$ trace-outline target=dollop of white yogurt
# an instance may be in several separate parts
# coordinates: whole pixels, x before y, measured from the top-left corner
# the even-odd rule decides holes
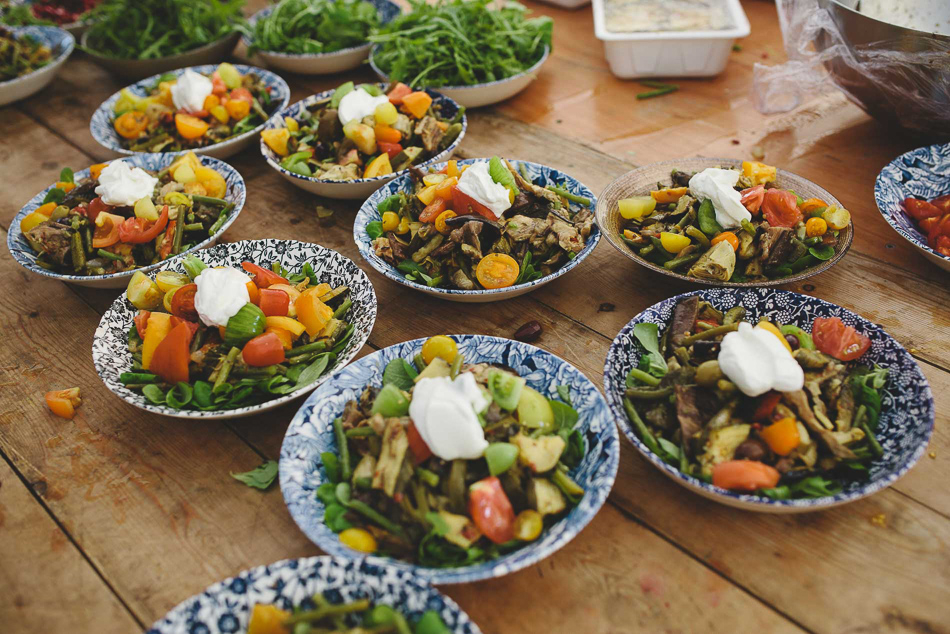
[[[803,369],[775,334],[759,327],[754,327],[747,322],[741,322],[737,331],[728,333],[722,340],[718,357],[720,369],[745,395],[755,397],[774,389],[781,392],[790,392],[802,389],[804,382]]]
[[[189,112],[197,112],[203,109],[205,100],[213,91],[212,80],[205,76],[188,68],[171,87],[172,100],[177,109]]]
[[[423,378],[414,386],[409,409],[409,414],[415,427],[433,454],[444,460],[473,459],[481,457],[488,445],[477,414],[487,408],[490,403],[476,383],[474,375],[468,371],[458,375],[454,381],[448,377]]]
[[[127,206],[134,205],[140,198],[151,197],[158,182],[157,178],[151,176],[143,169],[136,167],[131,167],[123,161],[112,161],[101,171],[99,178],[99,184],[95,190],[105,204],[116,206]]]
[[[246,284],[252,279],[242,271],[229,267],[204,269],[195,279],[197,289],[194,300],[195,308],[202,322],[208,326],[226,326],[229,319],[237,313],[250,299]]]
[[[361,120],[365,117],[375,114],[377,106],[389,102],[389,98],[385,95],[373,96],[361,88],[355,88],[348,93],[342,98],[338,107],[338,115],[340,122],[344,125],[353,120]]]
[[[508,188],[494,181],[490,175],[488,162],[479,162],[470,165],[461,176],[457,186],[459,190],[491,210],[496,218],[500,218],[506,210],[512,206]]]
[[[712,203],[714,208],[717,222],[724,228],[733,228],[741,226],[741,220],[751,220],[751,214],[741,202],[741,194],[734,188],[741,174],[736,170],[713,168],[708,168],[692,176],[689,182],[689,191],[691,195],[699,200],[709,199]]]

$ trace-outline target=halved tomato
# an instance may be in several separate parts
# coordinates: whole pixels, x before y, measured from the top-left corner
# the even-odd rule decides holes
[[[253,281],[259,288],[263,289],[275,284],[289,284],[288,280],[270,270],[264,268],[254,263],[246,261],[242,263],[242,267],[245,271],[253,276]]]
[[[756,214],[760,211],[765,195],[765,186],[761,184],[741,191],[741,202],[751,214]]]
[[[171,301],[171,312],[175,316],[188,321],[197,322],[199,316],[195,307],[195,298],[197,291],[197,286],[194,282],[180,287],[173,295]]]
[[[136,217],[125,219],[118,227],[119,240],[126,243],[137,244],[145,243],[155,239],[167,225],[169,208],[165,205],[158,220],[149,225],[145,219]]]
[[[285,360],[285,353],[283,344],[278,335],[272,332],[266,332],[248,341],[244,346],[242,352],[242,356],[245,362],[248,366],[264,367],[281,363]]]
[[[514,522],[515,516],[512,506],[503,489],[499,479],[495,475],[473,483],[469,488],[469,513],[477,528],[487,537],[496,544],[501,544],[514,539]]]
[[[412,422],[410,422],[407,429],[407,436],[410,449],[412,453],[414,464],[419,465],[433,455],[428,446],[417,430]]]
[[[120,228],[126,219],[122,216],[103,211],[97,213],[97,219],[93,235],[92,246],[95,248],[101,248],[110,246],[116,244],[120,239]]]
[[[491,220],[497,220],[495,214],[487,207],[470,196],[462,192],[456,187],[452,190],[453,204],[453,208],[457,215],[478,214]]]
[[[265,288],[259,290],[259,307],[266,316],[286,316],[289,310],[290,300],[289,294],[285,290]]]
[[[856,359],[865,353],[871,346],[871,339],[857,332],[853,327],[845,325],[838,316],[829,318],[816,318],[813,325],[812,336],[815,346],[822,352],[840,360],[847,361]]]
[[[927,218],[940,216],[947,212],[930,202],[913,198],[905,198],[901,204],[905,211],[914,219],[919,221]]]
[[[148,318],[151,314],[151,312],[146,310],[139,310],[134,319],[134,323],[139,337],[144,340]]]
[[[779,189],[767,189],[765,193],[761,208],[764,216],[771,226],[793,227],[802,220],[803,215],[797,204],[797,197],[793,193]]]

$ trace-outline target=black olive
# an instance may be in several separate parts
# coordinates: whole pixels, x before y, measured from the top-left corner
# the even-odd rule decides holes
[[[793,334],[785,334],[785,339],[792,349],[793,351],[798,349],[800,347],[800,343],[797,336]]]
[[[539,338],[542,332],[542,327],[538,321],[532,320],[522,325],[514,334],[514,339],[524,342],[532,342]]]
[[[734,459],[746,459],[756,461],[762,461],[768,456],[769,452],[767,445],[761,440],[757,438],[749,438],[740,444],[737,448],[734,455]]]

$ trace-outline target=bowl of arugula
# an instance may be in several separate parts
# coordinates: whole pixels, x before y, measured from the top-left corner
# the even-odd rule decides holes
[[[263,9],[248,19],[248,31],[242,39],[250,55],[256,55],[265,65],[278,70],[307,75],[329,74],[355,69],[368,57],[371,45],[366,38],[381,25],[390,22],[400,13],[400,7],[389,0],[282,0],[276,4]]]
[[[431,88],[449,97],[468,109],[498,103],[524,90],[535,78],[550,55],[553,21],[549,16],[526,17],[527,8],[515,1],[493,9],[488,0],[452,0],[430,5],[421,0],[410,0],[412,12],[400,15],[368,38],[375,45],[368,60],[375,73],[385,82],[403,82],[415,88]]]

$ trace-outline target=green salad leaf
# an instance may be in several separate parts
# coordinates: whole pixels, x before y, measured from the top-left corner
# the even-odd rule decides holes
[[[273,8],[270,14],[258,20],[253,29],[247,31],[253,42],[248,49],[249,56],[258,51],[270,51],[295,54],[317,54],[334,52],[342,49],[361,45],[380,23],[378,12],[373,4],[364,0],[280,0]]]
[[[229,473],[232,477],[242,482],[247,486],[264,490],[270,487],[276,478],[278,473],[278,463],[272,459],[263,463],[255,469],[241,473]]]

